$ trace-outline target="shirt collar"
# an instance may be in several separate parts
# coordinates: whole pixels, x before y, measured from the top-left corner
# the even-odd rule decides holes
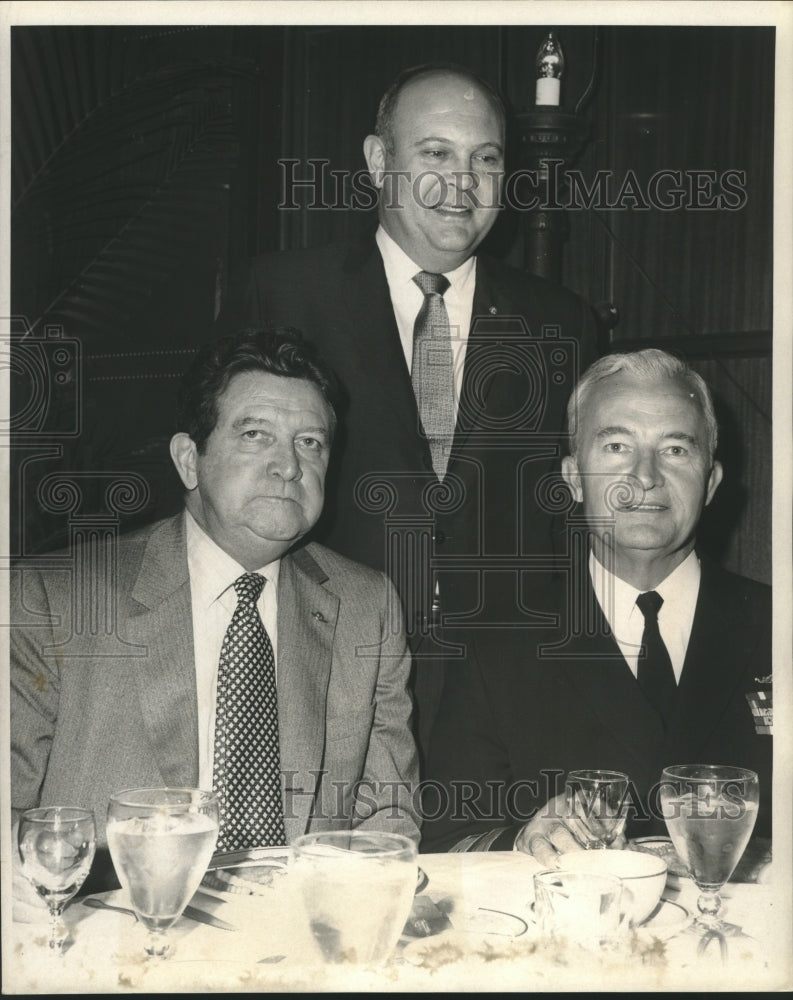
[[[589,563],[589,572],[596,598],[614,634],[621,638],[625,630],[621,627],[622,623],[629,620],[635,605],[636,598],[641,592],[608,570],[596,557],[590,550]]]
[[[376,232],[375,238],[383,260],[389,287],[397,287],[411,283],[415,275],[423,269],[413,261],[380,224]],[[444,273],[454,291],[460,290],[471,278],[475,271],[476,259],[473,255],[452,271]]]
[[[200,607],[207,608],[227,591],[240,576],[247,572],[243,567],[211,539],[199,525],[193,516],[185,510],[187,556],[193,600],[198,602]],[[255,571],[266,578],[269,584],[277,591],[280,566],[280,560],[276,560]]]
[[[636,599],[642,592],[612,573],[598,560],[593,551],[589,553],[589,571],[596,597],[614,633],[620,636],[619,623],[629,620],[634,613],[642,615],[636,604]],[[701,569],[697,553],[693,550],[660,584],[653,588],[662,598],[664,602],[658,617],[693,617],[699,586]]]
[[[700,584],[701,568],[699,560],[693,549],[683,562],[670,573],[655,589],[663,599],[664,603],[659,614],[663,614],[664,610],[671,616],[675,617],[680,616],[693,617]]]

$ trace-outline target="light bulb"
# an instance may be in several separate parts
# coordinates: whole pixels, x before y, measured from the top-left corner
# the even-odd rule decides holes
[[[538,51],[536,61],[536,105],[549,105],[558,106],[560,102],[560,81],[565,65],[564,55],[553,31],[550,31],[544,40]]]

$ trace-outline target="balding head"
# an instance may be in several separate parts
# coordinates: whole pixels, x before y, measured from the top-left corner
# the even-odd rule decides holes
[[[400,96],[412,83],[433,78],[438,82],[438,78],[449,77],[456,78],[468,85],[471,99],[475,100],[478,95],[488,102],[496,118],[501,123],[502,137],[505,130],[506,112],[502,99],[494,88],[476,74],[454,63],[430,63],[409,68],[400,73],[381,98],[378,108],[374,132],[383,142],[387,152],[393,155],[394,147],[394,116]]]
[[[474,74],[456,67],[432,65],[405,72],[392,86],[381,101],[376,130],[364,143],[364,152],[376,186],[381,189],[380,220],[384,229],[421,269],[438,273],[449,273],[471,257],[494,223],[499,209],[504,165],[504,110],[498,95]]]

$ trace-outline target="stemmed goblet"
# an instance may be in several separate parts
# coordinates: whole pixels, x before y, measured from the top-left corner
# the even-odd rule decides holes
[[[78,891],[87,877],[94,857],[96,836],[93,811],[75,807],[51,806],[26,810],[20,817],[17,840],[23,873],[48,905],[50,917],[49,948],[62,954],[69,936],[61,922],[61,915],[66,904]]]
[[[108,806],[107,839],[116,872],[122,885],[129,894],[132,907],[147,930],[145,950],[149,956],[165,957],[171,948],[166,932],[178,919],[203,878],[216,845],[219,825],[218,799],[214,793],[190,788],[142,788],[123,791],[112,795]]]
[[[727,935],[740,933],[740,929],[721,920],[718,915],[721,905],[720,890],[731,876],[747,845],[756,821],[759,797],[759,781],[756,773],[739,767],[697,764],[670,766],[663,769],[660,790],[661,808],[673,845],[701,893],[697,903],[700,915],[696,923],[702,931]]]
[[[598,769],[569,771],[565,785],[565,798],[567,810],[567,825],[584,849],[604,849],[611,845],[624,828],[627,814],[628,775],[621,772]]]

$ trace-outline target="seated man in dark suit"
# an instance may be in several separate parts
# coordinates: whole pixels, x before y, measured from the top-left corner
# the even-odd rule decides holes
[[[478,251],[500,212],[505,150],[505,109],[490,84],[463,68],[441,64],[412,68],[401,74],[380,100],[374,132],[363,141],[366,162],[378,195],[379,227],[346,244],[267,255],[254,260],[241,292],[232,293],[219,322],[294,322],[312,338],[338,374],[349,400],[340,455],[329,482],[328,504],[315,536],[349,557],[390,573],[406,610],[408,638],[417,664],[416,692],[420,740],[426,744],[442,686],[442,663],[452,652],[439,624],[516,622],[522,619],[513,566],[497,562],[552,551],[551,516],[535,499],[535,483],[559,460],[566,400],[577,377],[596,355],[592,312],[581,299],[556,284],[518,271]]]
[[[721,570],[695,549],[697,523],[723,477],[715,455],[717,428],[710,394],[703,380],[683,363],[658,349],[604,357],[590,368],[576,388],[568,408],[571,454],[563,460],[562,473],[574,500],[583,505],[584,518],[569,517],[567,582],[548,594],[546,621],[534,629],[494,630],[471,641],[466,666],[448,674],[431,751],[425,805],[424,850],[519,849],[551,864],[556,853],[575,846],[559,796],[569,770],[600,768],[626,772],[631,780],[627,835],[666,832],[653,791],[665,765],[689,763],[733,764],[759,773],[761,801],[755,833],[770,835],[772,739],[754,717],[771,673],[771,604],[769,587]]]
[[[40,805],[66,804],[94,809],[100,849],[106,847],[105,818],[110,794],[134,786],[197,786],[216,790],[221,804],[220,850],[289,843],[308,830],[365,827],[419,837],[412,792],[419,775],[407,686],[410,663],[398,598],[388,577],[302,539],[320,515],[335,423],[333,374],[295,330],[276,330],[234,334],[200,350],[182,383],[171,455],[185,488],[185,512],[121,538],[88,539],[73,551],[20,564],[11,575],[11,801],[13,813]]]

